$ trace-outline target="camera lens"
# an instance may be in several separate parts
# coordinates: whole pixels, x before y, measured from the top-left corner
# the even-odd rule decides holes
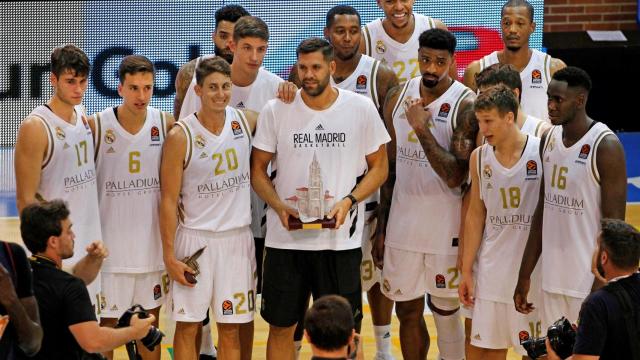
[[[161,331],[153,326],[151,326],[149,331],[145,337],[141,339],[142,344],[150,351],[153,351],[154,347],[160,343],[164,335]]]

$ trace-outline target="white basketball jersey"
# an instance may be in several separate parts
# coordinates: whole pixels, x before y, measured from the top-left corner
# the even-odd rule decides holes
[[[542,260],[543,281],[542,286],[544,291],[581,298],[585,298],[590,293],[594,277],[591,271],[592,254],[595,248],[597,235],[600,229],[601,211],[601,200],[600,179],[597,168],[596,155],[598,144],[607,135],[616,136],[604,123],[595,123],[582,138],[569,148],[565,147],[562,139],[563,130],[561,126],[553,126],[547,136],[543,152],[545,201],[543,221]]]
[[[141,129],[135,134],[131,134],[121,126],[114,112],[114,108],[108,108],[95,115],[96,129],[96,166],[98,177],[98,190],[100,213],[104,236],[103,240],[111,255],[105,259],[101,269],[105,272],[116,273],[143,273],[162,270],[164,268],[159,228],[158,209],[160,198],[160,188],[159,173],[162,147],[166,134],[165,113],[148,106],[146,119]]]
[[[528,115],[520,130],[522,133],[540,138],[545,129],[546,129],[544,121],[530,115]]]
[[[415,26],[414,31],[410,39],[404,43],[400,43],[389,36],[383,28],[383,19],[377,19],[363,26],[363,40],[365,44],[365,54],[379,60],[392,68],[397,75],[398,79],[401,84],[421,74],[418,61],[419,37],[422,32],[436,27],[434,19],[414,12]]]
[[[380,62],[369,56],[363,54],[355,70],[344,80],[336,84],[332,77],[331,84],[338,88],[355,92],[371,99],[378,110],[382,109],[378,101],[377,86],[377,76]],[[365,218],[369,219],[373,212],[377,210],[380,196],[380,191],[378,188],[369,198],[365,199]]]
[[[92,133],[88,123],[81,117],[85,110],[80,106],[75,106],[75,124],[71,124],[65,121],[52,112],[47,106],[43,105],[34,109],[30,115],[39,118],[45,126],[48,137],[47,157],[43,162],[40,182],[38,186],[36,197],[42,200],[48,200],[61,199],[67,202],[70,213],[70,218],[76,238],[76,243],[73,257],[67,260],[67,264],[74,264],[86,255],[85,249],[87,245],[94,241],[102,239],[99,214]]]
[[[476,298],[511,304],[522,257],[529,233],[533,217],[538,200],[542,176],[542,167],[539,153],[540,139],[529,134],[522,156],[515,165],[508,169],[502,166],[495,156],[493,145],[485,144],[479,149],[477,163],[480,194],[486,209],[485,225],[482,243],[477,255],[477,277]]]
[[[434,254],[451,255],[457,254],[459,224],[460,220],[461,192],[459,188],[450,189],[445,182],[432,168],[420,143],[408,121],[402,104],[407,97],[419,98],[421,77],[416,77],[406,83],[393,110],[393,121],[396,137],[396,177],[386,235],[386,244],[394,248],[410,251]],[[472,94],[471,90],[458,81],[454,82],[444,94],[427,106],[433,116],[429,126],[439,145],[449,150],[453,132],[457,125],[457,114],[459,105],[463,99]]]
[[[526,113],[543,120],[549,122],[547,103],[547,91],[548,85],[551,80],[551,73],[550,68],[551,58],[549,55],[535,49],[531,49],[532,53],[529,63],[520,73],[522,84],[521,107]],[[484,57],[480,60],[480,71],[493,64],[499,63],[498,52],[494,52]]]
[[[279,84],[285,81],[276,75],[260,67],[257,77],[254,82],[249,86],[243,87],[232,85],[232,90],[231,99],[229,105],[237,109],[248,109],[259,113],[267,102],[276,97]],[[254,237],[263,238],[266,236],[266,204],[252,189],[251,194],[251,208],[252,214],[251,229]]]
[[[180,225],[190,229],[220,232],[249,226],[251,222],[250,195],[250,170],[251,132],[243,113],[227,105],[225,123],[220,135],[215,135],[205,128],[194,114],[176,123],[187,135],[187,151],[185,157],[179,208]]]
[[[196,94],[194,89],[197,83],[196,78],[196,70],[201,60],[215,56],[213,55],[207,55],[196,58],[196,62],[195,67],[193,72],[193,76],[186,93],[181,108],[178,120],[185,118],[190,115],[200,110],[201,106],[201,102],[200,98]]]

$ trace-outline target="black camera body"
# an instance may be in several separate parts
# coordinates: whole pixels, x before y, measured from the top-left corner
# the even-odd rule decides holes
[[[521,344],[525,349],[529,357],[533,359],[536,359],[547,354],[545,340],[548,338],[552,348],[560,358],[565,359],[572,355],[576,336],[576,329],[564,316],[562,318],[553,323],[548,329],[546,337],[533,338],[522,341]]]
[[[116,328],[128,327],[133,316],[137,314],[140,319],[148,318],[149,314],[140,304],[136,304],[124,312],[118,320]],[[161,341],[164,336],[164,333],[152,325],[150,329],[145,337],[140,340],[145,347],[152,352],[156,345],[160,344]],[[126,350],[131,360],[140,359],[140,357],[137,350],[136,341],[132,341],[126,344]]]

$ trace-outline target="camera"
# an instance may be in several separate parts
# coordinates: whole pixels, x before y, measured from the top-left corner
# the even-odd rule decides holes
[[[129,327],[132,316],[137,314],[140,319],[148,318],[149,314],[140,304],[134,305],[122,314],[117,323],[116,328]],[[145,347],[152,352],[156,345],[160,344],[161,341],[164,336],[163,332],[153,326],[151,326],[149,331],[145,337],[140,340]],[[132,341],[126,344],[126,349],[130,360],[141,359],[136,346],[136,341]]]
[[[525,349],[529,357],[533,359],[536,359],[547,354],[545,340],[548,338],[552,348],[560,358],[565,359],[572,355],[576,334],[576,329],[564,316],[562,318],[553,323],[548,329],[546,337],[534,338],[524,340],[520,343]]]

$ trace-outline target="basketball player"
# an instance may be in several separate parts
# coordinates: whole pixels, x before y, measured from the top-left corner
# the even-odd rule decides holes
[[[462,359],[464,355],[464,333],[458,314],[459,304],[457,293],[459,274],[456,265],[461,196],[460,186],[466,178],[469,156],[475,145],[477,126],[472,108],[475,97],[471,90],[449,76],[448,71],[453,59],[457,39],[449,32],[442,29],[430,29],[420,35],[418,57],[422,76],[413,78],[404,85],[391,90],[384,107],[385,122],[392,135],[389,153],[391,176],[381,191],[381,211],[373,257],[379,267],[383,265],[383,294],[396,302],[396,312],[400,321],[400,336],[402,352],[405,359],[426,359],[429,343],[429,338],[423,315],[425,293],[429,294],[428,304],[433,312],[438,335],[438,346],[442,359]]]
[[[241,347],[239,324],[252,322],[254,313],[256,277],[255,252],[250,227],[251,218],[249,168],[250,142],[257,114],[248,110],[240,111],[228,106],[231,95],[231,67],[220,56],[201,60],[196,70],[197,85],[195,90],[201,101],[201,109],[180,121],[168,134],[163,150],[160,175],[161,179],[160,229],[162,238],[164,263],[172,280],[170,306],[176,325],[174,340],[175,359],[195,359],[197,354],[195,337],[210,305],[218,330],[218,350],[222,359],[251,358],[251,347]],[[183,259],[196,254],[202,250],[195,264],[186,265]]]
[[[220,7],[215,13],[215,29],[213,33],[214,55],[221,56],[230,64],[233,62],[233,53],[229,47],[233,39],[233,31],[235,24],[241,17],[250,15],[242,6],[234,4],[230,4]],[[195,85],[195,70],[199,61],[208,56],[206,55],[192,60],[182,66],[177,75],[175,84],[176,90],[176,95],[174,99],[174,109],[173,113],[176,120],[188,116],[199,109],[197,102],[198,97],[192,92]],[[187,100],[187,105],[182,104]],[[189,104],[192,101],[197,104]],[[182,116],[179,115],[186,111]],[[189,102],[189,98],[193,99]]]
[[[414,0],[377,0],[378,6],[384,11],[385,18],[372,21],[363,27],[363,40],[359,45],[360,52],[374,58],[391,67],[396,74],[401,84],[415,77],[420,75],[419,63],[415,53],[418,46],[418,36],[426,30],[436,28],[447,29],[442,21],[413,12]],[[452,78],[457,79],[457,73],[454,61],[450,74]]]
[[[359,53],[358,48],[361,41],[361,20],[360,15],[355,8],[347,5],[337,5],[329,10],[326,17],[326,25],[324,31],[324,37],[334,46],[336,69],[331,79],[333,85],[341,89],[350,90],[370,98],[380,113],[387,93],[392,88],[398,84],[396,76],[387,66],[368,56]],[[390,326],[393,303],[380,292],[381,272],[374,264],[371,254],[372,242],[375,233],[379,191],[376,191],[371,197],[365,200],[365,223],[362,240],[362,254],[361,275],[362,289],[366,291],[371,310],[377,349],[375,359],[393,359],[391,352],[391,345]],[[302,333],[302,317],[297,325],[295,343],[297,349],[301,345]],[[297,76],[297,67],[293,66],[289,80],[294,82],[298,86],[302,85],[300,80]]]
[[[541,310],[542,329],[546,329],[563,315],[575,324],[583,300],[593,288],[599,286],[590,270],[601,218],[624,219],[626,203],[626,171],[623,147],[613,132],[604,124],[590,118],[586,113],[586,105],[592,84],[589,76],[584,70],[574,67],[568,67],[555,73],[548,87],[548,109],[551,122],[554,126],[541,138],[541,151],[545,176],[529,237],[522,260],[518,281],[513,296],[516,308],[519,312],[528,313],[535,307],[527,298],[531,284],[531,274],[541,255],[542,277],[542,302],[538,305]]]
[[[519,104],[522,87],[522,83],[519,72],[512,65],[506,64],[493,64],[481,71],[476,77],[476,84],[480,94],[497,85],[503,85],[511,89],[518,100]],[[517,113],[516,124],[520,131],[526,135],[541,137],[544,132],[550,128],[550,124],[525,113],[519,105]],[[469,204],[470,192],[469,194],[468,187],[463,196],[461,216],[460,233],[460,242],[458,252],[458,268],[462,271],[463,266],[462,258],[464,250],[464,221]],[[469,351],[474,351],[470,348],[471,332],[472,324],[471,319],[473,310],[466,306],[463,306],[460,311],[465,318],[465,350],[469,355]],[[476,145],[481,147],[485,140],[481,132],[479,132]],[[539,294],[539,275],[534,284],[535,288],[533,290],[535,294]],[[534,323],[534,329],[539,328],[538,323]],[[477,265],[473,264],[474,273]]]
[[[100,290],[99,271],[103,261],[108,253],[102,242],[98,204],[92,133],[85,116],[81,103],[88,84],[89,60],[84,51],[70,44],[54,49],[51,55],[51,67],[50,82],[53,88],[53,95],[47,103],[36,108],[21,123],[17,138],[15,152],[15,164],[17,205],[19,213],[28,205],[39,201],[60,198],[67,202],[73,214],[71,219],[79,248],[86,248],[88,253],[83,259],[81,251],[76,252],[64,265],[73,267],[73,273],[86,283],[94,307]]]
[[[294,359],[293,335],[301,312],[307,304],[309,291],[316,298],[330,294],[338,294],[350,300],[355,323],[362,320],[362,297],[359,271],[362,258],[363,200],[370,196],[384,181],[387,175],[387,158],[384,144],[388,141],[388,136],[372,101],[362,96],[331,86],[330,79],[335,67],[333,46],[324,39],[310,38],[301,42],[297,49],[297,71],[304,85],[290,105],[277,100],[269,101],[261,113],[252,155],[252,184],[255,190],[268,204],[266,241],[261,314],[270,325],[266,359]],[[292,231],[289,216],[310,220],[335,219],[335,229],[326,228]],[[277,157],[277,161],[270,179],[266,166]]]
[[[547,90],[549,82],[553,74],[566,66],[562,60],[552,57],[535,49],[529,48],[529,39],[535,28],[536,24],[533,20],[534,16],[534,7],[525,0],[509,0],[502,6],[501,19],[501,27],[504,49],[490,54],[469,64],[464,74],[464,83],[473,90],[477,89],[475,82],[475,76],[486,67],[496,63],[513,65],[520,73],[522,81],[521,106],[526,113],[542,120],[549,121],[547,110]]]
[[[120,81],[118,91],[123,100],[121,105],[108,108],[88,119],[94,135],[100,212],[105,244],[110,248],[111,256],[103,263],[102,276],[102,309],[101,326],[114,327],[122,313],[135,304],[139,304],[156,317],[154,326],[158,327],[159,309],[168,290],[168,278],[162,279],[163,267],[158,217],[158,208],[160,197],[159,170],[162,145],[168,130],[173,125],[173,116],[149,106],[153,93],[155,69],[153,64],[147,57],[132,54],[121,61],[118,73]],[[145,346],[139,346],[143,359],[160,359],[161,348],[157,346],[151,354]],[[106,356],[111,359],[114,352],[109,352]]]
[[[518,261],[523,253],[538,198],[542,173],[539,149],[540,138],[523,133],[516,124],[518,116],[518,102],[513,90],[503,85],[496,85],[482,92],[475,101],[474,107],[480,130],[486,142],[471,154],[470,164],[471,184],[469,209],[466,215],[465,241],[462,278],[458,290],[461,302],[468,306],[473,306],[473,317],[471,350],[467,355],[467,360],[482,359],[506,359],[509,346],[525,357],[526,351],[520,345],[519,336],[522,331],[529,332],[529,323],[537,324],[537,312],[524,315],[517,312],[511,305],[511,290],[517,281],[516,270],[519,266]],[[473,268],[477,259],[477,271]]]

